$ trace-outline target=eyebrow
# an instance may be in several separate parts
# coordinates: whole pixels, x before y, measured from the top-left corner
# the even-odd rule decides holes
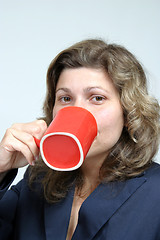
[[[93,90],[99,89],[104,91],[109,94],[109,92],[107,90],[100,86],[96,86],[92,87],[86,87],[83,91],[85,92],[89,92]],[[58,91],[63,91],[69,93],[71,93],[71,90],[68,88],[59,88],[56,90],[56,94]]]
[[[88,87],[85,89],[84,90],[85,92],[89,92],[93,90],[99,89],[104,91],[108,93],[108,91],[102,87],[100,86],[95,86],[93,87]]]
[[[59,88],[56,90],[56,94],[58,91],[70,92],[72,91],[68,88]]]

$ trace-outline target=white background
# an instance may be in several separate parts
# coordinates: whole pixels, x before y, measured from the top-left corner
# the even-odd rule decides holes
[[[122,44],[135,54],[146,70],[149,81],[149,85],[150,93],[160,100],[160,95],[159,91],[160,87],[160,0],[77,0],[0,0],[0,138],[2,138],[6,130],[12,123],[33,121],[42,115],[41,109],[45,94],[45,78],[47,69],[50,62],[58,52],[78,41],[88,38],[102,38],[107,41]],[[21,177],[24,170],[21,170],[16,180],[17,182]],[[157,162],[160,159],[158,153]]]

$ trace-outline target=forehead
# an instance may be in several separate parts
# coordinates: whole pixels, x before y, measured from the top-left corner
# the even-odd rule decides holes
[[[115,92],[115,87],[113,82],[110,78],[106,71],[102,69],[99,69],[82,67],[80,68],[68,69],[64,69],[60,75],[60,77],[59,77],[56,89],[60,88],[61,87],[67,88],[68,87],[86,87],[90,88],[95,87],[104,88],[110,90],[114,90]]]

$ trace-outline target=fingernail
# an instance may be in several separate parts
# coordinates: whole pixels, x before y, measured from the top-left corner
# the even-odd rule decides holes
[[[31,164],[33,166],[35,166],[35,162],[33,160]]]

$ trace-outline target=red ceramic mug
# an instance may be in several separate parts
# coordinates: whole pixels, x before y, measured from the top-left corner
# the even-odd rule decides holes
[[[59,111],[49,126],[47,130],[41,140],[35,139],[36,143],[40,148],[41,155],[46,165],[55,170],[64,171],[68,171],[77,169],[81,166],[90,148],[93,141],[97,134],[97,124],[95,119],[93,115],[87,110],[83,108],[79,107],[65,107]]]

